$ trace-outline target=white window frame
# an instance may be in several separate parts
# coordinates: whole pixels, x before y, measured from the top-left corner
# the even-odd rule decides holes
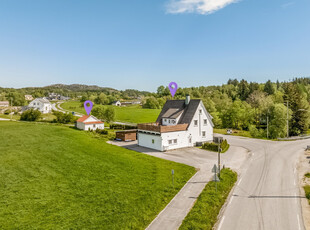
[[[206,138],[206,131],[202,131],[202,137],[205,138]]]
[[[194,126],[197,127],[198,125],[198,120],[194,120]]]

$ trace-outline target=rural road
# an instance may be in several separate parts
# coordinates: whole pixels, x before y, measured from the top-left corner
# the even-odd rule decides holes
[[[224,211],[217,224],[217,230],[271,230],[275,229],[288,230],[305,230],[302,214],[300,200],[306,197],[300,197],[298,176],[296,167],[300,154],[302,154],[306,146],[310,142],[309,140],[282,142],[269,141],[230,136],[224,136],[232,146],[241,146],[246,148],[251,151],[252,158],[246,162],[246,166],[241,173],[241,176],[235,187]]]
[[[213,175],[211,171],[214,164],[217,164],[217,153],[195,148],[187,148],[174,150],[166,152],[160,152],[139,146],[134,142],[124,142],[110,141],[109,143],[140,152],[149,155],[168,160],[189,165],[200,170],[190,179],[173,199],[158,215],[147,228],[147,230],[159,230],[163,229],[168,230],[174,230],[179,228],[183,220],[191,209],[200,193],[201,193],[205,186],[211,179]],[[225,166],[231,168],[236,171],[240,170],[248,158],[248,151],[244,148],[232,146],[225,154],[221,154],[221,161]],[[176,176],[177,172],[175,172]]]

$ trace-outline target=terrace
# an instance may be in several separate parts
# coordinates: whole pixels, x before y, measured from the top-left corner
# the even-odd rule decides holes
[[[142,130],[146,131],[162,133],[172,132],[179,131],[184,131],[187,129],[188,125],[189,124],[180,124],[169,126],[164,126],[158,123],[144,123],[142,124],[138,124],[138,130]]]

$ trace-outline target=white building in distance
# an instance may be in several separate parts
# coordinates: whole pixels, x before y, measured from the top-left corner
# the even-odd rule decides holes
[[[214,125],[212,121],[212,117],[205,108],[201,100],[199,99],[190,100],[188,95],[185,100],[168,100],[162,110],[155,123],[138,124],[138,145],[141,146],[162,151],[187,147],[192,147],[198,144],[213,141],[213,129]]]
[[[84,115],[84,116],[78,119],[76,123],[76,128],[87,131],[92,130],[100,129],[104,129],[104,122],[103,122],[95,117],[91,115]]]
[[[34,109],[39,111],[44,114],[49,113],[53,112],[52,111],[52,105],[47,99],[43,98],[37,98],[32,101],[31,101],[27,107],[27,109]]]

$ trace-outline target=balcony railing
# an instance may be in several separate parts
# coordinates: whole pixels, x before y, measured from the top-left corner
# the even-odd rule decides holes
[[[180,131],[184,131],[187,129],[188,125],[189,124],[180,124],[168,126],[164,126],[159,124],[160,123],[145,123],[141,124],[138,124],[138,130],[142,130],[161,133],[171,132]]]

